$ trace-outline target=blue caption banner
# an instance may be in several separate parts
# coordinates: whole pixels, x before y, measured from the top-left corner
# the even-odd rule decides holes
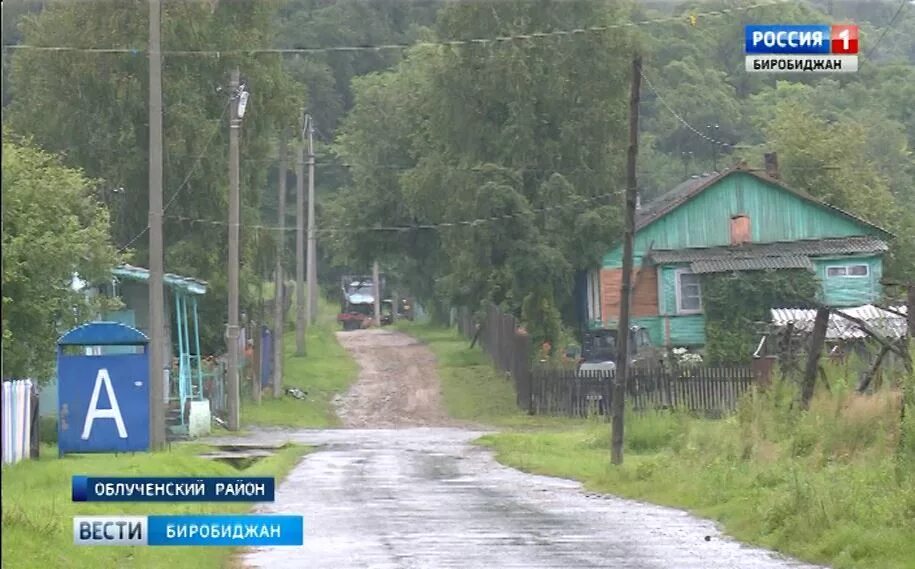
[[[830,54],[831,27],[827,25],[788,25],[775,24],[771,25],[745,25],[745,54]]]
[[[106,477],[72,476],[72,502],[274,502],[275,482],[273,478],[265,477],[208,478],[174,477]]]
[[[178,516],[157,515],[148,517],[147,543],[151,546],[302,546],[304,539],[304,524],[302,516],[279,515],[228,515]]]
[[[280,515],[155,515],[151,516],[78,516],[73,519],[74,544],[82,546],[302,546],[304,539],[304,524],[302,516]]]

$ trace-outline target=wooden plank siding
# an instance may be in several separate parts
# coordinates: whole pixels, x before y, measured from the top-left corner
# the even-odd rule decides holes
[[[659,315],[658,306],[658,282],[656,270],[653,266],[641,266],[634,271],[632,282],[633,287],[632,293],[631,316],[635,318],[655,316]],[[602,269],[600,273],[601,313],[606,323],[614,322],[619,319],[622,285],[622,269]]]
[[[638,230],[634,237],[634,258],[637,266],[649,248],[670,250],[697,247],[727,246],[731,243],[730,222],[732,217],[741,214],[749,217],[751,243],[760,243],[868,235],[883,237],[877,229],[841,215],[827,207],[812,203],[746,172],[735,172],[720,180],[698,195],[652,223]],[[603,259],[603,268],[621,267],[622,246],[618,245],[609,251]]]

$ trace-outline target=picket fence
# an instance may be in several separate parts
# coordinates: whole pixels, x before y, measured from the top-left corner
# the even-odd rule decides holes
[[[37,448],[37,441],[32,441],[33,431],[37,432],[38,408],[38,398],[33,389],[33,382],[29,379],[21,380],[3,381],[2,386],[2,460],[5,465],[18,463],[22,460],[30,458]]]

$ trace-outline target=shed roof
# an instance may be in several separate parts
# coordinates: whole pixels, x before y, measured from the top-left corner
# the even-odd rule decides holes
[[[657,263],[688,262],[700,260],[728,258],[747,258],[780,257],[794,255],[821,256],[884,252],[888,250],[887,243],[875,237],[865,236],[846,237],[765,243],[753,243],[735,246],[722,246],[702,248],[690,248],[675,250],[655,250],[648,253]]]
[[[840,309],[845,313],[864,321],[872,330],[884,336],[897,339],[905,336],[907,332],[907,319],[899,314],[906,314],[906,306],[892,307],[893,312],[888,311],[868,304],[856,307]],[[778,308],[770,310],[772,324],[779,328],[786,327],[789,323],[793,325],[795,329],[808,332],[812,330],[817,310],[805,309]],[[868,336],[853,322],[831,312],[827,330],[827,339],[853,339],[864,338]]]
[[[739,164],[734,167],[723,171],[691,178],[681,183],[666,193],[645,205],[636,215],[635,227],[637,231],[647,226],[701,193],[723,178],[738,172],[742,172],[789,192],[801,199],[829,210],[839,215],[850,219],[856,222],[876,229],[887,236],[892,236],[888,231],[849,212],[815,198],[805,192],[789,187],[779,180],[758,171],[751,169],[744,164]]]
[[[795,255],[788,256],[733,259],[727,258],[698,260],[690,264],[691,271],[696,274],[775,269],[802,269],[813,270],[813,266],[808,257]]]
[[[165,286],[176,288],[190,294],[199,295],[205,294],[207,289],[208,282],[201,280],[165,272],[164,279]],[[134,266],[127,264],[122,264],[112,270],[113,274],[122,279],[140,282],[145,282],[149,280],[149,270],[145,268]]]

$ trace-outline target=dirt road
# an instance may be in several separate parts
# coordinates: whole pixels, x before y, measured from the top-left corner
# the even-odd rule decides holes
[[[443,410],[434,356],[426,346],[409,336],[399,332],[382,329],[369,329],[349,332],[337,332],[337,339],[359,364],[360,370],[358,379],[347,394],[336,400],[337,414],[347,428],[391,428],[454,425]]]
[[[293,569],[481,569],[594,568],[645,569],[813,569],[761,549],[749,548],[722,535],[713,523],[676,510],[585,492],[576,482],[526,474],[496,463],[490,452],[471,443],[483,433],[469,429],[429,427],[449,422],[442,412],[433,357],[426,348],[401,333],[379,330],[341,334],[340,340],[363,368],[354,388],[339,402],[347,429],[315,431],[254,431],[245,443],[289,441],[316,446],[316,451],[304,457],[277,490],[275,502],[257,507],[259,512],[303,515],[305,532],[304,546],[253,549],[245,553],[241,562],[248,568]]]

